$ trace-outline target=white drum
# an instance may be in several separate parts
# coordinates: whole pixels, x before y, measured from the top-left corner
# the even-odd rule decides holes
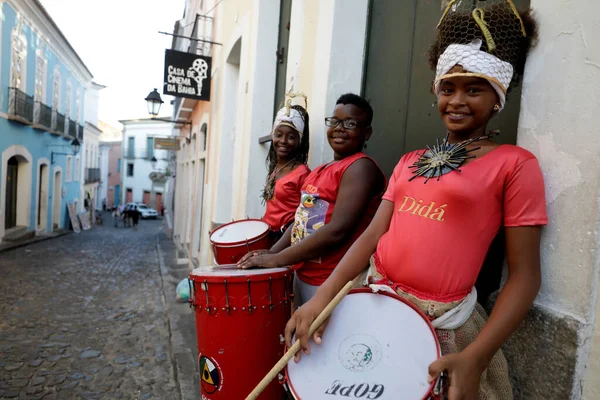
[[[271,246],[271,241],[269,235],[270,226],[262,220],[254,219],[248,219],[233,222],[223,225],[211,232],[209,237],[213,250],[214,259],[217,264],[236,264],[244,255],[253,250],[258,250],[269,249]]]
[[[387,293],[374,293],[369,289],[357,289],[346,296],[333,312],[323,338],[323,345],[317,345],[311,340],[311,355],[302,354],[299,364],[292,360],[286,367],[286,378],[288,386],[295,399],[301,400],[337,399],[399,399],[416,400],[429,398],[433,385],[427,382],[429,365],[440,357],[440,348],[434,329],[424,315],[413,306],[398,296]]]

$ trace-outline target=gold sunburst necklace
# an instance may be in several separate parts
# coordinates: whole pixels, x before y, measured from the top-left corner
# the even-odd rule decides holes
[[[439,181],[441,176],[453,171],[461,172],[459,167],[468,159],[477,157],[468,154],[482,147],[477,147],[467,151],[467,146],[478,141],[489,139],[499,134],[499,130],[493,130],[489,134],[469,139],[456,143],[448,143],[449,134],[440,142],[438,137],[434,146],[428,146],[424,153],[420,154],[418,160],[408,167],[412,169],[413,176],[408,180],[410,181],[421,176],[426,178],[424,183],[427,183],[431,178],[435,178]]]

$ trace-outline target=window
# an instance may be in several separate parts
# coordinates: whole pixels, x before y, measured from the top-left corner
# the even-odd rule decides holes
[[[121,164],[122,160],[120,159],[118,159],[117,162],[117,172],[120,173],[121,171]]]
[[[71,156],[67,156],[66,163],[66,182],[68,182],[72,181],[72,158]]]
[[[47,61],[44,56],[45,49],[45,45],[43,43],[40,48],[37,50],[36,61],[35,91],[34,98],[35,96],[35,100],[41,103],[46,103],[46,85],[47,65]]]
[[[72,90],[72,86],[70,80],[67,80],[66,84],[65,103],[65,113],[64,111],[65,119],[65,126],[68,126],[68,120],[71,116],[71,106]]]
[[[18,89],[26,93],[27,52],[27,40],[26,36],[23,32],[22,21],[21,17],[17,15],[17,21],[12,33],[11,71],[11,75],[10,86]]]
[[[76,156],[75,160],[74,175],[74,179],[75,181],[79,181],[80,179],[80,158]]]
[[[153,152],[154,148],[154,138],[152,137],[148,137],[147,140],[147,158],[150,159],[154,156]]]
[[[129,177],[133,177],[134,175],[134,164],[132,163],[128,163],[127,166],[127,176]]]
[[[78,88],[76,92],[75,111],[74,118],[73,120],[78,123],[79,123],[80,116],[81,100],[81,88]]]
[[[53,110],[52,117],[52,126],[54,130],[58,130],[57,123],[57,118],[56,113],[59,113],[60,103],[61,98],[60,94],[61,88],[61,76],[57,65],[53,72],[53,82],[52,105]]]
[[[135,138],[133,137],[129,137],[128,140],[128,150],[127,154],[129,158],[134,158],[135,154]]]

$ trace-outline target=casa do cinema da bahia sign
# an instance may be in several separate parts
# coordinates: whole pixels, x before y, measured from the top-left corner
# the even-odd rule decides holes
[[[211,57],[209,57],[167,49],[165,53],[165,65],[163,94],[200,100],[210,101],[210,97]]]

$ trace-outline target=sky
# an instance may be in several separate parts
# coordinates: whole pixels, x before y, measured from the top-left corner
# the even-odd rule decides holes
[[[175,21],[182,18],[185,4],[183,0],[39,0],[93,75],[96,83],[108,86],[100,92],[99,119],[116,127],[120,126],[117,120],[149,117],[144,99],[153,88],[157,88],[164,102],[160,112],[161,116],[171,117],[170,96],[162,95],[164,56],[165,49],[171,47],[172,37],[157,32],[173,32]]]

